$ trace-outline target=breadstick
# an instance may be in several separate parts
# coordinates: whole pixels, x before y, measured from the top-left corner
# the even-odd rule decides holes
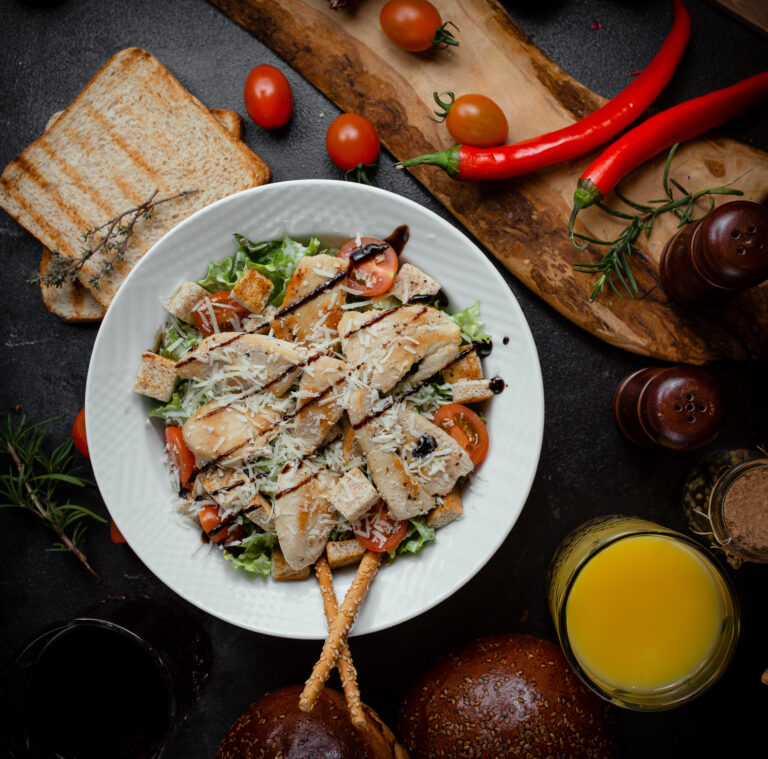
[[[357,674],[351,656],[347,641],[342,645],[337,665],[350,716],[351,722],[359,729],[367,730],[367,724],[362,706],[357,680]],[[316,574],[323,599],[325,615],[329,629],[338,612],[338,604],[333,585],[332,573],[325,557],[321,556],[315,563]]]
[[[359,566],[355,577],[343,601],[338,613],[329,627],[329,632],[325,642],[321,656],[306,683],[299,702],[299,707],[302,711],[310,712],[316,702],[339,656],[341,647],[346,640],[360,606],[379,567],[381,554],[367,551]]]

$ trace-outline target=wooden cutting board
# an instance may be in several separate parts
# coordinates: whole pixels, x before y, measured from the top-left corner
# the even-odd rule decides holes
[[[495,0],[443,0],[441,12],[460,27],[460,47],[415,55],[398,50],[383,36],[377,19],[381,3],[365,2],[343,12],[332,12],[324,0],[211,0],[281,56],[343,109],[362,114],[375,125],[385,146],[399,159],[443,149],[453,144],[445,126],[430,121],[433,91],[482,92],[495,98],[510,119],[510,142],[530,137],[576,121],[606,102],[570,77],[530,41]],[[416,167],[414,175],[473,235],[523,283],[577,325],[609,343],[640,354],[671,361],[700,364],[723,358],[744,359],[757,356],[768,347],[768,286],[753,289],[716,308],[685,309],[670,302],[659,284],[657,260],[664,243],[674,232],[675,219],[662,218],[650,240],[642,242],[644,254],[632,260],[641,296],[622,300],[608,293],[589,304],[592,277],[572,271],[572,263],[598,260],[599,250],[578,251],[568,241],[567,226],[576,180],[594,155],[513,180],[479,185],[461,184],[434,167]],[[692,191],[737,180],[747,199],[763,201],[768,197],[768,154],[726,138],[714,136],[683,145],[675,160],[672,174]],[[621,185],[624,193],[640,201],[660,197],[664,155],[639,169]],[[598,209],[591,208],[581,213],[581,231],[601,239],[612,239],[621,226]]]

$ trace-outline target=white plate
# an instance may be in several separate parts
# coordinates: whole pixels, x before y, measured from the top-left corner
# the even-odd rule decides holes
[[[243,628],[278,636],[313,639],[326,637],[326,625],[316,581],[284,583],[249,577],[237,571],[215,551],[201,544],[199,532],[182,524],[173,510],[160,428],[148,422],[149,401],[132,390],[142,351],[150,348],[166,316],[162,303],[181,280],[203,277],[208,263],[235,253],[234,232],[255,240],[278,239],[285,231],[293,237],[350,238],[357,234],[384,237],[401,224],[409,225],[411,237],[403,255],[442,284],[454,308],[463,308],[479,299],[487,331],[494,336],[494,350],[485,362],[486,376],[501,375],[508,388],[488,404],[490,453],[464,495],[465,516],[439,532],[438,540],[415,556],[404,557],[382,568],[359,615],[354,633],[366,633],[384,629],[416,616],[444,600],[475,575],[499,547],[519,517],[534,477],[540,452],[544,418],[542,381],[535,345],[521,309],[502,278],[478,248],[446,221],[410,200],[382,190],[344,182],[307,180],[278,183],[240,192],[195,213],[158,241],[131,273],[108,310],[96,340],[90,364],[86,392],[87,437],[96,480],[113,519],[137,556],[168,586],[202,610]],[[336,593],[341,600],[353,577],[353,571],[336,572]]]

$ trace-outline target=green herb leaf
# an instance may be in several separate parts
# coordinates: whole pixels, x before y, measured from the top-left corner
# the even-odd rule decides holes
[[[630,257],[641,250],[635,243],[640,234],[650,237],[658,216],[667,213],[673,213],[679,220],[678,228],[700,220],[714,208],[714,195],[743,195],[742,191],[727,186],[710,188],[691,193],[679,182],[670,177],[671,164],[679,144],[674,144],[670,150],[664,168],[662,183],[667,199],[650,201],[646,204],[639,203],[625,196],[618,189],[613,192],[621,201],[638,213],[634,214],[610,208],[602,203],[595,204],[608,214],[629,221],[614,240],[599,240],[576,232],[571,236],[596,245],[607,246],[607,250],[597,262],[573,264],[573,269],[577,272],[598,275],[593,283],[590,298],[591,303],[605,290],[606,285],[621,299],[624,292],[629,298],[634,298],[640,290],[631,269]],[[703,199],[709,200],[709,209],[701,216],[694,218],[693,213],[697,202]],[[679,196],[675,197],[674,190],[678,190]]]
[[[59,540],[48,550],[67,550],[72,552],[90,573],[98,579],[98,574],[92,569],[80,547],[86,530],[86,520],[91,519],[100,522],[107,521],[89,509],[72,503],[68,499],[62,503],[58,490],[64,485],[82,487],[90,483],[72,473],[73,443],[68,440],[49,451],[45,445],[46,427],[50,420],[34,423],[23,416],[16,420],[9,414],[0,429],[0,455],[10,459],[7,473],[0,476],[0,499],[4,499],[2,507],[24,508],[34,514],[56,533]]]

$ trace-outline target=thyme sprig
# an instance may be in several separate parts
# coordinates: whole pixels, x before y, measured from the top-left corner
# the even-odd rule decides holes
[[[732,188],[728,185],[691,192],[670,176],[671,163],[680,143],[672,146],[667,158],[663,175],[663,187],[666,197],[642,203],[629,199],[617,190],[614,191],[618,198],[637,213],[631,213],[611,208],[600,202],[595,204],[607,213],[628,222],[614,240],[602,240],[578,233],[573,235],[587,243],[610,247],[597,263],[577,263],[572,266],[576,272],[599,275],[593,284],[590,299],[592,303],[609,286],[618,297],[623,298],[617,283],[630,298],[634,298],[639,289],[630,265],[630,256],[641,251],[635,240],[642,234],[650,238],[657,218],[666,213],[673,213],[679,219],[678,228],[702,220],[714,207],[714,195],[743,195],[742,191]],[[709,198],[710,206],[701,216],[694,217],[697,203],[704,198]],[[675,198],[675,191],[682,194]]]
[[[16,422],[9,414],[0,430],[1,455],[7,454],[10,458],[8,472],[0,475],[0,508],[23,508],[33,513],[55,532],[59,539],[47,550],[58,551],[70,550],[91,574],[99,579],[80,547],[87,527],[86,521],[89,517],[103,524],[106,520],[89,509],[71,502],[68,498],[62,502],[58,491],[62,484],[82,488],[92,483],[75,475],[72,465],[72,441],[68,440],[49,451],[44,444],[50,419],[35,423],[23,416]]]
[[[86,245],[81,248],[80,256],[76,258],[65,256],[57,249],[52,250],[53,260],[48,272],[37,275],[30,281],[59,288],[65,281],[74,281],[88,260],[99,252],[108,255],[100,270],[89,279],[88,286],[98,289],[100,280],[112,270],[116,262],[123,259],[127,245],[135,226],[140,219],[148,220],[157,206],[199,192],[195,190],[187,190],[165,198],[155,199],[159,191],[155,190],[144,202],[119,214],[103,224],[86,230],[81,235],[81,239]]]

